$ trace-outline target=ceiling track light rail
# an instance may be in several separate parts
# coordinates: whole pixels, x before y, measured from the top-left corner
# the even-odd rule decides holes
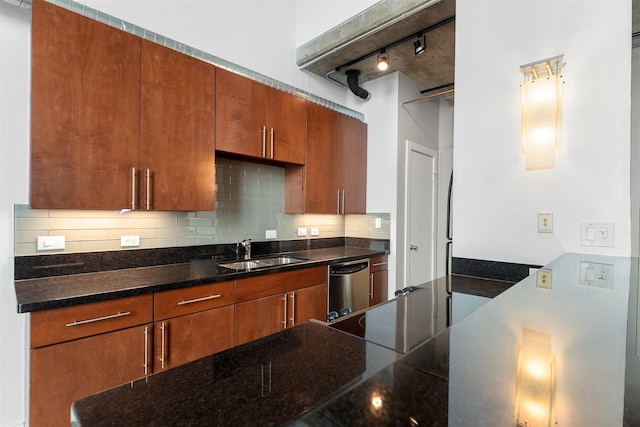
[[[419,31],[411,34],[401,39],[397,40],[374,51],[370,52],[344,64],[338,67],[336,67],[335,71],[338,72],[342,69],[348,67],[372,56],[380,54],[391,48],[396,46],[409,40],[418,38],[429,32],[434,30],[442,26],[450,23],[455,21],[455,15],[454,15]]]

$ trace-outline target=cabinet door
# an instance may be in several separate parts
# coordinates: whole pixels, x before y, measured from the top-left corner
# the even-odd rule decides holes
[[[31,350],[30,355],[30,424],[34,426],[61,426],[70,424],[70,407],[73,401],[142,377],[150,373],[151,337],[152,327],[148,325],[126,329]]]
[[[236,345],[238,345],[266,336],[284,329],[287,323],[287,320],[285,308],[288,298],[287,294],[279,294],[236,304],[235,341]]]
[[[327,308],[328,288],[326,284],[323,284],[288,292],[289,301],[288,308],[289,325],[294,326],[305,322],[311,319],[316,319],[322,321],[326,321],[327,315]]]
[[[306,152],[306,100],[272,88],[267,88],[267,124],[268,138],[267,157],[284,162],[304,165]]]
[[[141,209],[166,210],[214,210],[215,171],[215,147],[214,142],[215,116],[215,66],[148,41],[142,40],[140,143],[140,198]]]
[[[233,305],[223,307],[173,318],[154,323],[154,371],[159,372],[232,347],[234,343],[234,309]]]
[[[340,167],[340,189],[345,192],[340,196],[343,197],[341,209],[343,214],[359,214],[366,213],[366,185],[367,163],[367,125],[361,121],[345,116],[341,115],[338,117],[339,125],[340,156],[338,156]]]
[[[312,103],[308,103],[307,114],[307,160],[305,166],[304,190],[305,194],[305,213],[337,214],[340,200],[339,189],[339,168],[341,164],[336,143],[336,130],[338,114],[330,110]]]
[[[35,208],[119,209],[132,207],[132,170],[139,162],[140,58],[140,39],[134,36],[41,0],[34,0],[32,6],[32,49],[30,206]]]
[[[234,73],[218,68],[216,72],[216,125],[215,134],[216,138],[215,145],[218,151],[255,157],[264,157],[267,149],[266,118],[266,107],[267,87],[259,83]]]
[[[388,270],[383,270],[370,273],[370,297],[369,306],[371,306],[387,301],[388,277]]]

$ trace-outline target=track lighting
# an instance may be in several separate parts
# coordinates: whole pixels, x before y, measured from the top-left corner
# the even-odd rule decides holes
[[[389,65],[389,60],[388,53],[386,53],[384,49],[378,54],[377,59],[377,66],[380,71],[384,71],[388,69]]]
[[[414,48],[414,54],[417,55],[423,54],[426,49],[426,36],[422,35],[423,34],[418,34],[417,39],[413,42]]]

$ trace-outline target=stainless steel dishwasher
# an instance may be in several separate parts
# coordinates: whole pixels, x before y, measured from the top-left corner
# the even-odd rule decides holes
[[[367,308],[369,304],[369,260],[367,259],[353,261],[331,265],[329,271],[329,305],[328,309],[329,313],[335,312],[341,315],[361,310]]]

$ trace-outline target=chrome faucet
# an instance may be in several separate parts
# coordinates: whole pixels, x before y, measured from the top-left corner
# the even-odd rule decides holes
[[[246,239],[241,242],[241,243],[244,249],[244,259],[247,260],[251,259],[251,239]]]

